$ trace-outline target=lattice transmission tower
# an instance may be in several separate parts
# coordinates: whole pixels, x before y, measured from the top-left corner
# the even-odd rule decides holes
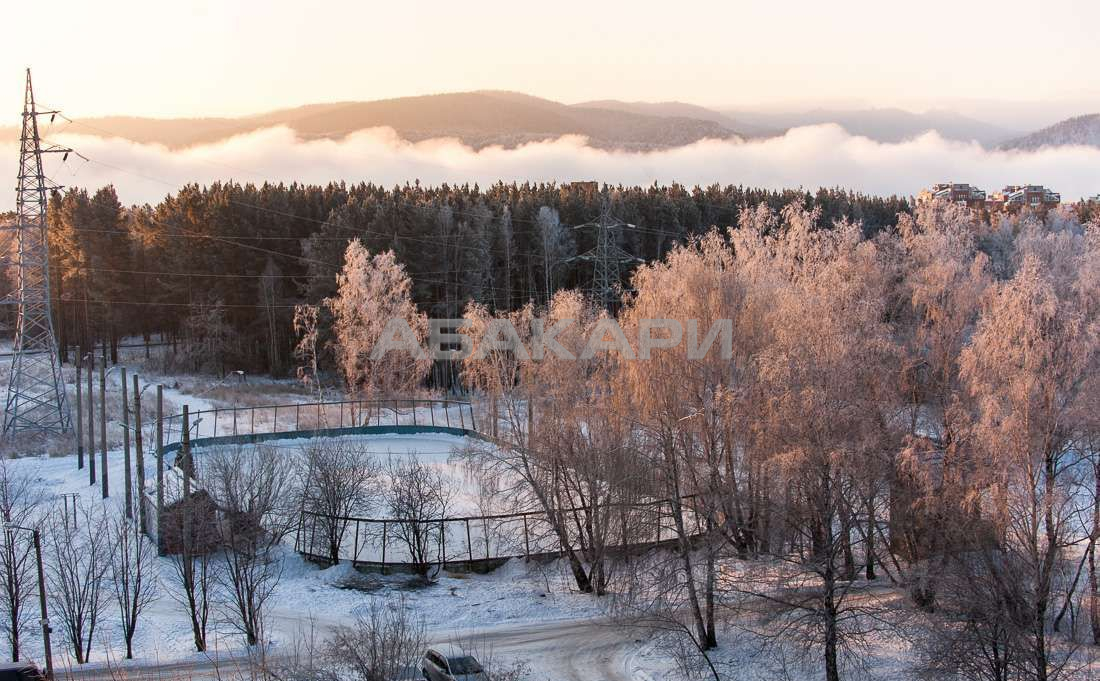
[[[628,253],[618,245],[619,234],[623,228],[631,228],[635,226],[612,217],[606,203],[599,218],[591,222],[576,226],[573,230],[596,229],[596,242],[592,249],[582,254],[575,256],[569,260],[591,262],[593,267],[592,279],[588,291],[592,300],[610,312],[614,312],[621,301],[623,266],[627,264],[642,262],[642,260]]]
[[[55,434],[70,430],[71,418],[63,381],[57,343],[52,325],[46,215],[48,190],[56,188],[44,175],[42,158],[45,153],[70,153],[71,150],[51,145],[44,148],[39,135],[38,115],[57,115],[57,111],[38,111],[35,104],[30,69],[27,69],[17,193],[16,250],[14,264],[17,278],[14,304],[18,306],[13,352],[3,424],[3,434],[6,438],[20,433]]]

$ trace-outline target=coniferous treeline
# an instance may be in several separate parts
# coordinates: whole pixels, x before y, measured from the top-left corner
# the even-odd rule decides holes
[[[293,370],[293,307],[300,303],[315,304],[333,294],[348,240],[359,238],[372,253],[392,249],[411,275],[415,302],[431,317],[459,317],[470,300],[495,310],[515,308],[529,301],[544,303],[552,291],[564,286],[585,286],[591,278],[591,263],[570,258],[594,248],[595,230],[572,228],[596,219],[606,205],[611,215],[634,226],[620,232],[620,247],[646,262],[662,257],[674,245],[713,226],[736,226],[741,208],[763,205],[776,209],[793,202],[821,209],[821,227],[843,217],[862,222],[868,233],[889,227],[910,207],[906,199],[872,197],[838,189],[810,193],[796,190],[774,191],[732,186],[595,187],[592,183],[425,187],[418,184],[387,189],[371,184],[322,186],[216,184],[206,187],[187,185],[155,206],[124,207],[111,186],[92,192],[79,189],[51,197],[50,236],[56,327],[62,346],[80,346],[82,354],[105,342],[114,356],[122,337],[162,335],[191,348],[195,369],[267,371],[281,375]]]

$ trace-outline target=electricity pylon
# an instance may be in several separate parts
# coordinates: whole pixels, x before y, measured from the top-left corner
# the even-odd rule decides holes
[[[44,176],[42,156],[45,152],[70,154],[71,150],[53,146],[43,147],[39,136],[38,115],[57,115],[57,111],[37,111],[35,104],[30,69],[27,69],[17,193],[17,221],[15,225],[17,244],[16,266],[17,280],[16,303],[18,307],[16,329],[2,433],[6,438],[23,432],[44,435],[66,432],[71,426],[71,418],[63,381],[57,343],[52,324],[50,292],[46,213],[47,191],[56,187]]]
[[[610,312],[615,312],[621,297],[621,280],[624,264],[642,262],[642,260],[628,253],[618,246],[618,232],[625,227],[630,228],[635,227],[611,216],[606,204],[597,220],[574,227],[574,230],[594,228],[596,232],[596,242],[593,249],[569,259],[573,261],[590,261],[593,266],[593,275],[588,291],[592,300]]]

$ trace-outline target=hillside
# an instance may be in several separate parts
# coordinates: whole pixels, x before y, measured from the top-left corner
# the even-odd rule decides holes
[[[735,131],[716,121],[685,116],[652,115],[592,106],[572,106],[512,92],[466,92],[371,101],[317,104],[238,118],[158,119],[131,117],[106,117],[81,120],[71,126],[72,132],[117,137],[141,143],[157,143],[176,148],[219,141],[237,135],[272,126],[289,126],[303,139],[338,139],[363,129],[385,126],[393,128],[404,139],[413,141],[452,136],[477,149],[496,144],[508,147],[570,135],[585,135],[593,146],[606,149],[649,150],[681,146],[709,138],[726,139],[736,135]],[[13,128],[0,129],[0,138],[14,139],[18,132]]]
[[[1082,145],[1100,147],[1100,114],[1091,114],[1070,118],[1025,136],[1011,140],[1002,145],[1003,149],[1018,150],[1035,150],[1045,147],[1052,147],[1076,145]]]
[[[811,125],[838,124],[853,135],[863,136],[884,143],[896,143],[911,139],[933,130],[946,139],[965,142],[976,141],[985,146],[995,146],[1013,135],[1012,131],[949,111],[935,110],[922,113],[917,113],[895,108],[876,108],[872,109],[838,110],[817,109],[803,112],[728,111],[729,115],[745,124],[779,130]]]
[[[783,131],[767,126],[757,125],[743,120],[737,119],[718,111],[689,103],[673,101],[665,102],[626,102],[618,100],[597,100],[572,105],[576,107],[607,109],[651,116],[688,118],[713,122],[751,137],[778,135]]]

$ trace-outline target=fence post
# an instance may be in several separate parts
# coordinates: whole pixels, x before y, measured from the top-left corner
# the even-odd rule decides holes
[[[395,399],[392,406],[394,413],[394,422],[395,426],[400,426],[399,419],[399,414],[397,402]]]
[[[237,414],[238,410],[235,406],[232,411],[233,415],[233,432],[234,436],[238,435]]]
[[[359,527],[359,521],[357,518],[355,522],[355,527],[353,547],[352,566],[354,567],[355,563],[357,559],[358,551]]]
[[[471,430],[476,432],[477,429],[476,426],[473,407],[471,402],[469,405],[470,414]]]
[[[300,405],[295,403],[295,430],[300,430]]]
[[[214,413],[212,429],[212,435],[216,437],[217,435],[217,426],[218,416],[221,409],[215,408]]]
[[[449,411],[449,402],[445,400],[443,402],[445,418],[447,427],[450,428]]]
[[[446,558],[445,535],[445,520],[440,519],[440,545],[442,565],[442,569],[446,570]]]
[[[467,538],[468,548],[468,553],[471,564],[473,560],[472,551],[472,543],[470,527],[469,518],[466,518],[465,521]]]
[[[385,568],[386,562],[387,532],[388,528],[388,524],[386,520],[382,520],[383,527],[382,544],[381,569],[382,574],[385,576],[386,572]]]
[[[416,426],[417,424],[417,401],[412,401],[412,405],[413,425]]]
[[[459,403],[459,412],[461,428],[465,431],[465,421],[463,413],[462,405],[463,404]]]
[[[277,404],[274,408],[273,424],[273,428],[272,433],[278,433],[278,408]]]
[[[295,551],[300,554],[304,553],[301,546],[301,534],[304,517],[304,510],[299,512],[299,521],[296,528],[295,535]]]
[[[528,561],[530,557],[529,534],[528,529],[528,518],[525,513],[522,517],[523,517],[524,534],[525,550],[525,561]]]
[[[431,424],[431,425],[434,429],[435,426],[434,411],[434,403],[435,405],[434,399],[433,401],[429,402],[430,406]]]

